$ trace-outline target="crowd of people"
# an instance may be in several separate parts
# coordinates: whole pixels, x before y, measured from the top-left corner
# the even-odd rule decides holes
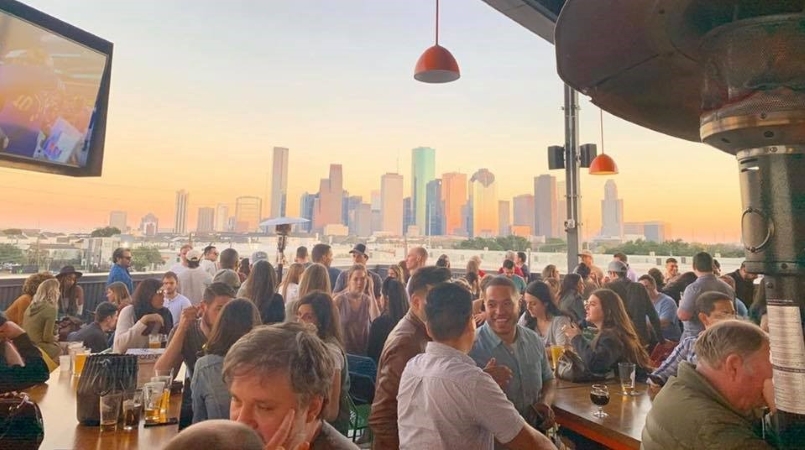
[[[193,442],[197,435],[256,432],[261,441],[290,449],[303,444],[315,449],[357,449],[347,435],[350,419],[350,355],[372,359],[377,367],[369,419],[373,448],[555,448],[545,433],[556,428],[552,406],[557,384],[547,349],[557,345],[577,354],[588,372],[602,378],[613,375],[622,361],[636,364],[638,380],[648,381],[655,399],[643,435],[644,449],[719,448],[724,439],[749,440],[759,448],[766,445],[756,431],[759,408],[773,407],[764,293],[744,267],[720,277],[718,264],[707,252],[693,256],[693,272],[680,274],[677,260],[668,258],[664,272],[656,268],[639,276],[628,264],[628,256],[616,253],[603,270],[594,264],[592,253],[581,252],[578,267],[563,277],[553,264],[538,272],[531,271],[524,252],[508,252],[496,271],[482,271],[480,256],[471,258],[462,274],[453,274],[447,254],[428,266],[429,254],[423,247],[412,247],[404,260],[387,268],[384,278],[367,266],[370,256],[364,243],[350,250],[354,264],[343,272],[332,266],[332,248],[319,243],[310,250],[302,246],[281,278],[262,250],[245,260],[233,249],[180,247],[179,262],[161,277],[142,280],[135,287],[129,272],[131,252],[123,248],[115,250],[105,298],[92,313],[84,312],[85,298],[78,281],[83,274],[68,266],[55,275],[37,273],[25,280],[20,297],[6,310],[0,334],[5,350],[0,370],[2,391],[24,388],[48,379],[48,361],[57,361],[62,349],[56,324],[64,317],[92,318],[63,339],[82,342],[94,352],[125,353],[132,348],[147,348],[152,335],[165,335],[165,350],[154,365],[157,371],[186,367],[180,421],[179,442]],[[221,425],[220,419],[238,422],[247,427]],[[690,438],[708,444],[688,446]],[[702,412],[684,415],[690,407]]]

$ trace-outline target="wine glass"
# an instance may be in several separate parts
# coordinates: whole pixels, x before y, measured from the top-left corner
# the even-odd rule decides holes
[[[602,384],[596,384],[591,387],[590,396],[592,403],[598,406],[598,411],[594,412],[593,415],[598,418],[604,418],[609,415],[603,411],[603,406],[607,405],[610,399],[610,395],[607,386]]]

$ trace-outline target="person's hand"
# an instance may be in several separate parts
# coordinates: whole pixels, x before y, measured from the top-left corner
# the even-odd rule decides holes
[[[549,429],[553,427],[555,423],[555,416],[551,406],[541,402],[539,402],[535,404],[534,403],[533,408],[543,419],[542,423],[538,425],[540,429],[545,430]]]
[[[295,410],[291,409],[285,416],[280,426],[270,440],[264,445],[264,450],[309,450],[310,446],[309,442],[302,442],[298,444],[291,449],[286,449],[283,445],[291,433],[293,422],[295,415]]]
[[[649,380],[647,384],[648,386],[648,394],[650,399],[653,400],[660,391],[662,388],[662,386],[658,385],[653,382]]]
[[[164,326],[164,321],[161,315],[154,313],[145,315],[138,321],[144,325],[148,325],[150,323],[159,323],[160,327]]]
[[[192,322],[198,318],[198,308],[193,306],[189,306],[191,307],[184,308],[181,312],[180,320],[178,326],[186,330]]]
[[[21,335],[25,333],[24,329],[15,323],[10,321],[6,321],[0,328],[0,338],[11,340],[15,339]]]
[[[495,382],[503,389],[507,386],[513,375],[511,369],[506,366],[497,366],[495,358],[491,358],[483,370],[487,373],[491,375]]]
[[[486,312],[483,311],[479,313],[474,315],[473,314],[473,319],[477,325],[481,324],[486,320],[487,316]]]
[[[579,327],[574,324],[571,323],[571,325],[566,325],[562,326],[561,331],[571,340],[575,337],[581,334],[581,331]]]

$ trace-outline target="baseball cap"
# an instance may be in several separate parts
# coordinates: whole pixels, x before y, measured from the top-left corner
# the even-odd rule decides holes
[[[237,273],[230,269],[222,269],[217,272],[213,278],[213,283],[220,282],[224,283],[228,285],[234,289],[238,289],[241,284],[240,279]]]
[[[588,256],[592,257],[593,256],[591,251],[589,250],[582,250],[577,256],[581,257],[584,256]]]
[[[628,271],[626,264],[618,260],[612,260],[608,265],[608,269],[606,269],[610,272],[620,273],[624,273]]]
[[[348,253],[353,254],[351,253],[356,253],[360,254],[364,256],[367,256],[366,252],[366,248],[365,244],[359,243],[354,246],[354,248]]]
[[[200,260],[201,256],[200,252],[196,250],[189,250],[186,254],[186,259],[189,261],[196,261]]]
[[[254,264],[260,261],[267,261],[268,259],[268,254],[264,251],[256,251],[252,253],[250,264]]]

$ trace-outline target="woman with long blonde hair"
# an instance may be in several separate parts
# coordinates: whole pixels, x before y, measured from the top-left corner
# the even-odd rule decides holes
[[[305,269],[304,265],[300,263],[292,263],[289,267],[282,280],[280,286],[280,293],[286,303],[297,300],[299,297],[298,293],[301,276]]]
[[[331,287],[329,274],[326,266],[319,263],[313,263],[304,270],[299,281],[298,298],[301,298],[314,291],[320,291],[332,295],[332,291]],[[286,321],[293,321],[296,314],[298,300],[286,301],[285,305],[286,311]]]
[[[37,289],[30,306],[25,310],[23,321],[23,327],[35,345],[43,350],[53,361],[58,361],[60,349],[56,339],[56,320],[58,313],[58,304],[60,297],[60,284],[58,279],[52,278],[42,282]]]

